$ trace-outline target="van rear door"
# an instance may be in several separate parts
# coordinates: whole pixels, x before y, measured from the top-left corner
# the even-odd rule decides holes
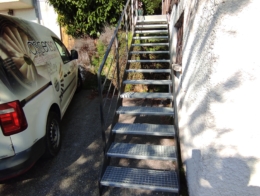
[[[3,131],[0,125],[0,159],[6,158],[12,156],[16,155],[15,154],[13,147],[12,141],[10,136],[5,136],[3,133]],[[8,87],[11,87],[7,84],[9,84],[8,80],[5,78],[4,71],[3,73],[1,68],[0,66],[0,104],[2,104],[6,102],[9,102],[14,99],[13,94],[9,91]],[[0,113],[1,115],[1,111],[0,109]],[[0,65],[1,66],[1,63]]]
[[[4,136],[2,131],[0,127],[0,150],[1,148],[0,153],[0,159],[6,158],[12,156],[16,155],[15,154],[12,143],[11,138],[10,136]]]
[[[5,136],[1,127],[1,122],[0,125],[0,159],[2,159],[7,157],[14,156],[15,155],[11,138],[10,136]],[[12,93],[10,93],[9,89],[6,87],[2,81],[5,79],[4,75],[1,75],[1,68],[0,71],[0,90],[0,104],[2,104],[11,100],[12,100]],[[1,115],[1,111],[0,109],[0,113]]]

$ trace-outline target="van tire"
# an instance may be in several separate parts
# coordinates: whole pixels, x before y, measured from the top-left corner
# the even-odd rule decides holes
[[[61,134],[60,119],[56,113],[52,111],[50,111],[48,115],[46,126],[45,145],[46,148],[43,157],[46,158],[51,158],[55,157],[58,153],[61,147]]]
[[[78,72],[78,76],[77,85],[76,93],[80,92],[82,90],[83,84],[82,78],[80,73],[80,69]]]

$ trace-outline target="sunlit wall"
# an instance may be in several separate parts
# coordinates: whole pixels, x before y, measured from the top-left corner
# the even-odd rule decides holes
[[[260,106],[260,93],[258,93],[260,85],[260,64],[258,48],[260,41],[260,29],[256,22],[260,17],[259,9],[260,5],[260,0],[181,0],[177,6],[172,10],[171,23],[171,37],[172,43],[171,54],[174,63],[176,58],[177,28],[174,26],[183,12],[184,14],[183,26],[184,28],[182,49],[183,53],[182,66],[182,72],[177,72],[175,78],[176,102],[178,115],[182,157],[186,172],[190,196],[246,195],[260,195],[260,131],[258,117]]]

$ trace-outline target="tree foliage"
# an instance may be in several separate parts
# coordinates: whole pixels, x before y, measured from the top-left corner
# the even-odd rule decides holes
[[[161,0],[141,0],[143,4],[144,11],[144,15],[150,15],[157,14],[161,14]]]
[[[82,35],[89,35],[95,38],[101,31],[105,24],[115,24],[118,20],[123,8],[125,2],[116,0],[47,0],[53,6],[55,10],[58,14],[58,22],[61,26],[65,27],[68,34],[74,37],[78,37]]]
[[[78,37],[82,35],[87,35],[95,37],[101,32],[105,24],[111,25],[116,24],[127,0],[47,0],[53,6],[55,10],[58,14],[58,23],[62,26],[66,28],[66,33],[74,37]],[[145,15],[160,14],[161,0],[141,0],[143,3],[144,13]]]

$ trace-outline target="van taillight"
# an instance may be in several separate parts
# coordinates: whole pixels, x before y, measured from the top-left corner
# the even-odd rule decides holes
[[[20,132],[26,129],[28,125],[27,124],[27,123],[23,110],[19,101],[13,101],[15,102],[3,103],[5,104],[0,104],[0,123],[2,131],[5,136],[9,136],[16,133]]]

